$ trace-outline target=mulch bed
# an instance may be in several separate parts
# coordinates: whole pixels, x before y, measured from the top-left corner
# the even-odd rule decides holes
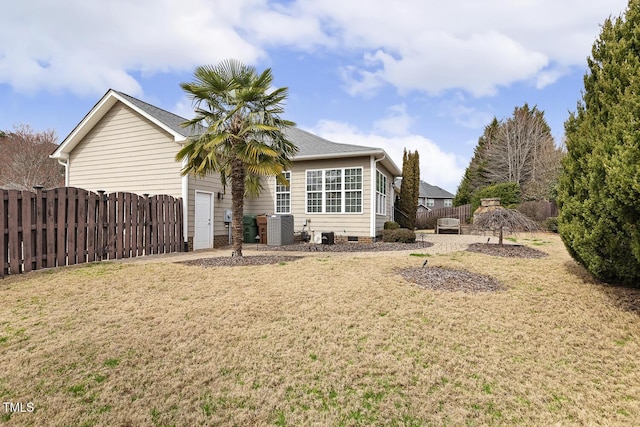
[[[225,257],[221,257],[203,258],[192,260],[177,262],[179,264],[183,264],[191,266],[210,267],[237,266],[251,266],[275,264],[286,262],[290,262],[298,260],[304,257],[296,256],[264,255],[257,256],[249,256],[237,257],[233,256]]]
[[[390,242],[362,243],[353,242],[349,243],[339,243],[332,245],[309,243],[302,243],[280,246],[263,246],[259,250],[272,251],[285,251],[308,252],[368,252],[391,251],[416,250],[430,247],[434,244],[430,242],[402,243]]]
[[[506,244],[506,245],[478,243],[473,243],[467,249],[467,251],[479,253],[494,256],[514,258],[540,258],[548,256],[549,254],[527,246]]]
[[[407,280],[423,288],[432,290],[449,291],[458,291],[471,293],[505,291],[507,287],[495,279],[488,276],[478,274],[462,270],[458,270],[427,266],[423,268],[410,268],[399,270],[398,273]]]

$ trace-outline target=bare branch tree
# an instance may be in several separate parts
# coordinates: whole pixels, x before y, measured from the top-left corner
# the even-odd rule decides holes
[[[505,230],[510,232],[525,231],[535,231],[539,230],[538,224],[516,210],[510,209],[498,209],[480,214],[474,219],[473,228],[479,231],[492,231],[499,234],[499,244],[503,246],[503,234]]]
[[[512,118],[500,122],[493,144],[486,154],[487,162],[487,176],[491,182],[516,182],[522,187],[524,198],[531,199],[544,198],[560,170],[560,160],[559,151],[556,147],[549,127],[544,118],[544,114],[536,108],[530,109],[526,103],[524,107],[516,107]]]
[[[34,185],[41,185],[48,188],[64,185],[64,168],[55,160],[48,157],[56,147],[57,137],[54,130],[36,132],[28,125],[21,125],[14,128],[14,132],[1,132],[0,137],[0,187],[23,190],[32,190]]]

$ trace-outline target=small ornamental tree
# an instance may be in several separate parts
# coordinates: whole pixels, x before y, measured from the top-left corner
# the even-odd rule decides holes
[[[524,231],[527,232],[538,231],[539,225],[518,211],[513,209],[497,209],[492,211],[487,212],[477,215],[474,220],[473,229],[480,231],[492,231],[499,234],[499,245],[503,245],[503,234],[505,230],[512,232]]]

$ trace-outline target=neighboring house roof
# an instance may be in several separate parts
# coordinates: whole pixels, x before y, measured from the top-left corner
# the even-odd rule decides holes
[[[118,101],[123,103],[139,113],[172,135],[176,142],[186,141],[190,136],[197,135],[202,132],[202,127],[194,127],[184,128],[182,125],[187,119],[152,105],[126,94],[110,89],[56,149],[50,157],[66,159],[71,151]],[[384,165],[394,177],[401,175],[401,171],[387,155],[383,149],[332,142],[313,134],[294,127],[286,130],[287,137],[298,147],[299,151],[293,159],[294,161],[324,159],[343,157],[367,156],[372,155]]]
[[[420,188],[419,197],[431,198],[436,199],[453,199],[454,195],[440,187],[431,185],[423,181],[420,181]]]
[[[421,180],[420,183],[419,198],[443,199],[453,199],[454,195],[440,187],[429,184]],[[400,188],[402,179],[398,178],[394,183],[399,190]]]

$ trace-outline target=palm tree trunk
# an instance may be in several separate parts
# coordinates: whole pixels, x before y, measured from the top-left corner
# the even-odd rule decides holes
[[[241,160],[235,159],[232,162],[231,182],[232,204],[232,232],[233,248],[235,256],[243,256],[242,252],[243,232],[242,225],[244,201],[245,171],[244,166]]]

